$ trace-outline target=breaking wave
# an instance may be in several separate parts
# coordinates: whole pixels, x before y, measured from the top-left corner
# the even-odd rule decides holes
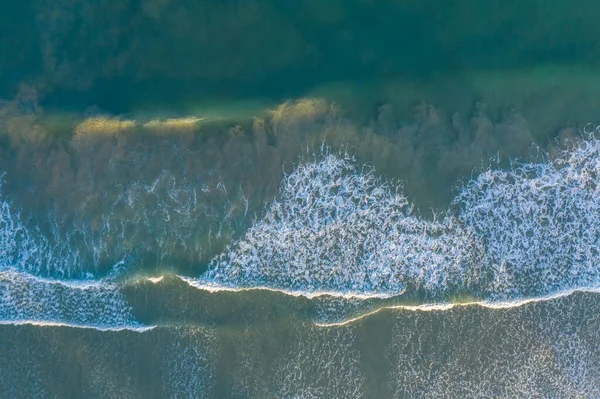
[[[43,277],[48,274],[54,274],[65,277],[75,270],[82,270],[78,253],[65,244],[52,244],[38,231],[33,231],[23,224],[18,213],[13,213],[8,202],[0,202],[0,324],[19,324],[62,325],[103,329],[143,329],[132,317],[129,306],[115,284],[104,280],[73,280]]]
[[[33,231],[22,222],[20,214],[12,211],[9,201],[0,201],[0,271],[11,269],[35,275],[52,275],[63,278],[68,277],[75,273],[80,273],[82,270],[76,270],[81,263],[78,251],[73,250],[63,242],[53,243],[38,231]],[[0,180],[0,190],[2,184]]]
[[[460,208],[460,221],[472,231],[484,243],[487,272],[492,274],[492,281],[486,292],[491,296],[513,297],[520,295],[543,295],[550,292],[578,287],[596,287],[600,282],[600,142],[591,137],[569,152],[565,152],[553,162],[514,164],[510,170],[488,170],[469,183],[454,200],[454,204]]]
[[[460,272],[467,267],[466,263],[478,257],[482,250],[477,239],[451,216],[432,222],[412,215],[413,208],[399,189],[386,183],[367,168],[358,169],[353,158],[328,154],[319,161],[303,164],[283,180],[280,198],[272,203],[264,218],[252,226],[243,238],[222,255],[214,259],[205,277],[206,282],[230,287],[251,286],[267,286],[296,291],[336,291],[358,296],[364,295],[387,296],[401,294],[409,281],[432,290],[445,285],[452,285],[462,281]]]
[[[42,279],[21,272],[11,271],[1,271],[0,276],[0,324],[19,324],[62,325],[114,330],[127,329],[144,329],[133,318],[130,312],[130,308],[116,285],[102,281],[98,282],[66,282],[55,280]]]
[[[407,288],[427,296],[440,297],[456,291],[475,295],[484,299],[504,301],[516,298],[549,294],[578,287],[597,287],[600,281],[600,189],[598,185],[600,170],[600,142],[592,136],[554,159],[535,163],[513,163],[508,170],[487,170],[471,181],[458,193],[448,211],[431,219],[412,214],[413,207],[397,187],[375,176],[372,169],[358,166],[355,160],[346,154],[339,156],[324,153],[315,161],[299,165],[282,183],[279,197],[271,204],[264,217],[250,228],[245,236],[212,261],[209,269],[201,278],[205,285],[216,288],[269,287],[285,291],[306,292],[333,291],[356,295],[389,296],[397,295]]]
[[[470,181],[460,190],[447,211],[427,218],[417,212],[395,182],[378,177],[372,168],[360,165],[348,154],[333,155],[325,150],[314,161],[301,164],[283,180],[278,198],[271,203],[262,219],[255,222],[244,235],[211,261],[207,272],[197,278],[178,276],[193,287],[208,291],[257,289],[276,291],[317,301],[349,301],[404,296],[410,298],[425,297],[425,304],[447,303],[450,295],[467,295],[479,298],[470,302],[490,306],[513,307],[528,299],[549,298],[579,290],[596,291],[600,286],[600,190],[598,183],[600,168],[600,142],[591,136],[552,159],[528,163],[513,162],[510,168],[502,170],[489,169]],[[26,322],[62,324],[103,328],[142,328],[135,320],[118,284],[110,278],[97,279],[72,243],[46,239],[42,233],[26,226],[5,200],[0,204],[0,323],[16,324]],[[323,323],[345,322],[347,318],[325,315]],[[112,267],[116,273],[129,272],[127,263],[121,262]]]

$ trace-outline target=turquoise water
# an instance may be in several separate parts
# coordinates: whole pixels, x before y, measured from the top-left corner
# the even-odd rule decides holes
[[[277,1],[58,3],[6,3],[0,17],[0,246],[0,398],[480,398],[600,398],[598,349],[600,270],[600,147],[596,100],[600,96],[595,5],[587,2],[431,2],[306,1],[292,5]]]

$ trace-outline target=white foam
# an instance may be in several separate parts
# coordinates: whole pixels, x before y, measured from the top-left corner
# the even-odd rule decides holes
[[[600,294],[600,288],[595,287],[593,288],[576,288],[564,291],[557,292],[543,296],[536,297],[520,298],[512,300],[497,301],[491,300],[479,300],[459,302],[449,302],[427,303],[412,305],[393,305],[383,306],[371,311],[366,312],[356,317],[337,322],[316,322],[315,325],[322,327],[327,327],[348,325],[385,310],[404,310],[414,312],[425,312],[446,311],[460,307],[479,307],[496,310],[517,308],[531,304],[551,301],[567,297],[577,293],[589,293]]]
[[[197,289],[213,293],[220,292],[237,292],[262,291],[275,292],[294,297],[304,297],[308,299],[325,298],[364,299],[385,299],[393,297],[399,294],[388,294],[384,293],[366,294],[358,292],[346,291],[309,291],[282,289],[265,286],[239,287],[222,285],[201,279],[175,275],[175,276],[189,285]]]
[[[4,201],[0,203],[0,324],[20,325],[25,324],[44,326],[63,326],[117,331],[124,329],[143,331],[147,328],[136,323],[126,300],[115,284],[107,280],[75,279],[68,279],[69,276],[81,274],[84,268],[76,251],[71,250],[68,243],[57,242],[52,244],[37,230],[28,228],[21,222],[19,214],[13,212],[8,202]]]
[[[439,298],[449,292],[472,293],[483,299],[470,303],[493,308],[508,308],[585,289],[596,290],[600,285],[600,145],[597,139],[590,138],[553,161],[515,164],[508,170],[488,170],[469,182],[457,196],[448,212],[429,219],[415,215],[409,202],[396,186],[377,177],[371,169],[358,166],[352,157],[323,153],[317,161],[302,164],[282,181],[280,196],[271,204],[264,217],[250,228],[245,235],[212,261],[209,270],[199,278],[179,277],[190,285],[210,292],[223,291],[268,290],[311,299],[325,297],[353,299],[388,298],[405,293],[407,287],[420,289],[430,297]],[[8,322],[66,323],[104,328],[119,328],[133,323],[124,299],[109,281],[47,279],[38,275],[70,276],[68,271],[79,270],[78,255],[67,246],[51,245],[37,231],[31,232],[20,221],[6,201],[0,204],[0,283],[4,285],[0,317]],[[433,301],[417,310],[450,308],[455,305]],[[73,308],[55,309],[52,302],[68,303]],[[100,317],[91,315],[92,306],[100,307]],[[163,280],[160,276],[147,278],[155,285]],[[80,301],[83,306],[80,313],[75,310]],[[150,194],[154,188],[143,187]]]
[[[322,292],[384,297],[402,294],[407,282],[432,291],[464,282],[462,272],[469,262],[476,261],[483,251],[477,240],[451,216],[438,221],[428,221],[411,215],[412,207],[398,189],[377,178],[371,170],[364,168],[359,171],[353,159],[325,155],[320,161],[303,164],[282,182],[280,198],[272,203],[264,218],[253,225],[242,239],[233,245],[222,255],[213,260],[210,269],[202,278],[206,283],[220,288],[268,287],[306,294]]]
[[[392,340],[385,351],[390,367],[389,379],[397,397],[443,398],[480,397],[598,398],[600,393],[598,382],[600,374],[598,344],[598,295],[584,295],[570,300],[550,301],[540,306],[524,306],[504,312],[490,312],[484,309],[472,309],[468,312],[441,313],[432,315],[413,313],[397,313]]]
[[[85,246],[81,251],[92,266],[114,263],[120,259],[136,259],[136,253],[152,254],[158,264],[164,264],[175,258],[179,260],[184,259],[193,263],[206,262],[207,252],[214,251],[215,239],[222,239],[232,234],[234,224],[240,222],[239,218],[247,209],[248,204],[241,189],[228,191],[218,176],[179,176],[165,169],[151,179],[145,178],[120,185],[113,191],[101,192],[98,202],[102,204],[101,209],[95,210],[93,215],[83,208],[80,216],[74,224],[75,229],[79,235],[77,246],[85,241]],[[100,219],[101,223],[91,221]]]
[[[435,297],[453,291],[471,293],[483,299],[484,303],[513,304],[513,299],[552,295],[581,287],[600,287],[600,142],[591,137],[554,160],[535,163],[514,163],[509,170],[488,170],[467,184],[445,214],[429,219],[413,215],[411,205],[396,187],[376,177],[371,169],[358,167],[352,157],[323,154],[318,161],[302,164],[282,182],[280,195],[270,206],[265,216],[248,230],[245,236],[212,261],[208,272],[201,276],[205,288],[220,289],[266,288],[307,296],[323,292],[354,296],[381,297],[400,295],[407,285]]]
[[[155,277],[149,277],[146,279],[154,284],[157,284],[161,282],[163,280],[164,276],[162,274],[161,276]]]
[[[454,204],[460,208],[460,221],[471,229],[485,245],[486,269],[493,277],[484,292],[487,296],[508,298],[523,295],[535,295],[579,287],[597,286],[600,282],[600,142],[592,137],[568,152],[564,152],[555,162],[528,163],[514,164],[510,170],[488,170],[469,183],[454,200]]]
[[[72,283],[65,283],[55,280],[49,280],[33,276],[26,273],[12,270],[0,272],[0,324],[33,324],[43,326],[65,326],[84,327],[107,330],[134,329],[138,330],[145,328],[135,322],[125,299],[114,284],[104,281]]]
[[[69,277],[82,271],[76,269],[80,265],[78,251],[72,251],[66,244],[61,242],[52,244],[36,230],[32,231],[23,224],[19,212],[14,213],[8,201],[0,201],[0,271],[9,268],[21,270],[32,274],[43,275],[53,275],[63,277]]]
[[[98,331],[107,331],[111,332],[130,331],[141,333],[155,329],[158,326],[142,326],[136,327],[132,326],[120,327],[101,327],[86,325],[67,323],[53,322],[33,320],[19,320],[15,321],[11,320],[0,320],[0,325],[7,325],[18,326],[27,325],[39,327],[62,327],[82,329],[90,329]]]
[[[362,398],[366,396],[364,382],[364,377],[360,365],[360,354],[355,345],[356,337],[352,330],[330,329],[318,330],[311,334],[310,330],[306,329],[299,334],[302,338],[291,344],[290,350],[281,357],[282,363],[277,365],[276,385],[274,397],[285,398]]]

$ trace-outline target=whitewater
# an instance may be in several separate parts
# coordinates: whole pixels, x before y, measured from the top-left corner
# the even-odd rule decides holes
[[[358,166],[352,156],[324,154],[314,161],[302,164],[282,181],[280,197],[272,203],[263,218],[252,226],[244,236],[211,262],[209,271],[200,278],[207,286],[238,287],[264,286],[283,290],[313,292],[334,291],[354,295],[391,296],[403,293],[407,287],[435,298],[456,291],[472,294],[484,300],[506,301],[512,299],[547,295],[580,287],[598,287],[600,266],[600,190],[598,184],[600,169],[600,142],[590,137],[565,150],[553,160],[531,163],[513,161],[507,170],[488,169],[467,183],[453,200],[449,209],[428,219],[417,214],[398,186],[377,177],[372,169]]]
[[[445,309],[455,305],[447,298],[453,294],[468,295],[479,299],[468,302],[492,308],[517,306],[537,300],[548,300],[579,291],[597,291],[600,286],[600,190],[598,183],[600,168],[600,141],[590,136],[571,144],[553,159],[543,155],[538,162],[512,161],[508,168],[487,169],[466,183],[459,191],[446,211],[434,213],[429,217],[414,208],[398,183],[378,176],[373,168],[360,164],[347,152],[334,153],[323,147],[311,160],[302,162],[282,180],[279,194],[240,239],[233,242],[208,264],[208,270],[199,277],[177,276],[192,287],[209,292],[266,290],[313,299],[331,298],[357,301],[407,296],[420,299],[421,304],[405,307],[416,310]],[[135,320],[121,289],[136,282],[118,275],[96,278],[94,268],[85,264],[80,253],[71,243],[47,238],[37,230],[26,227],[14,205],[5,199],[0,206],[0,323],[60,324],[103,329],[140,329],[147,328]],[[126,276],[128,266],[126,259],[115,260],[115,270]],[[151,282],[161,284],[161,276],[147,278]]]

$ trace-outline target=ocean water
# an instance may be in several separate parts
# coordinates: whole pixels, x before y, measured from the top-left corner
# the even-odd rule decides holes
[[[158,1],[91,4],[8,2],[0,19],[0,60],[0,398],[600,398],[600,127],[597,123],[600,91],[594,2],[491,2],[482,9],[481,2],[380,2],[346,1],[319,2],[196,2]]]

